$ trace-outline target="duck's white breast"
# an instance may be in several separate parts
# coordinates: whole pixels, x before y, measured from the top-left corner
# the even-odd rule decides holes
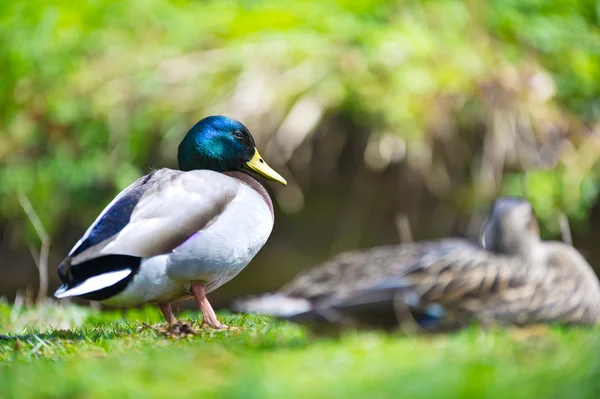
[[[240,187],[235,197],[215,220],[178,247],[168,256],[167,275],[173,280],[188,283],[192,281],[206,282],[206,292],[212,291],[228,281],[240,272],[252,259],[266,242],[273,228],[273,215],[262,196],[252,188],[240,182]]]

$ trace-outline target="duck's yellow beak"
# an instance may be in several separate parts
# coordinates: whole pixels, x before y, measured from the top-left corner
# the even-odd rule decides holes
[[[283,185],[287,185],[287,181],[278,173],[269,166],[263,159],[260,155],[257,149],[255,147],[255,154],[250,160],[245,163],[245,168],[250,170],[260,175],[269,180],[275,181]]]

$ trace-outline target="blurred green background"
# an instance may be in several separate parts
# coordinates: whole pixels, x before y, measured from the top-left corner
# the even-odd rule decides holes
[[[569,217],[576,244],[593,264],[599,264],[600,210],[595,211],[599,183],[600,133],[600,2],[579,0],[417,1],[352,0],[280,1],[53,1],[35,2],[0,0],[0,296],[14,297],[16,290],[38,291],[38,262],[48,263],[50,294],[57,285],[56,265],[113,196],[151,168],[176,167],[177,144],[192,124],[208,114],[224,114],[242,121],[250,128],[266,161],[289,180],[288,187],[269,186],[276,203],[276,225],[269,242],[245,271],[211,297],[221,306],[236,295],[275,289],[304,267],[311,266],[342,250],[451,235],[475,236],[490,202],[501,193],[524,194],[533,202],[547,238],[557,237],[562,216]]]

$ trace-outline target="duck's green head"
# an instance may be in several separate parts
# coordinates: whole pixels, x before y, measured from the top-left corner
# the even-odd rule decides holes
[[[224,116],[210,116],[203,119],[190,129],[178,147],[178,158],[180,170],[187,171],[198,169],[208,169],[220,172],[231,171],[250,170],[268,179],[287,185],[286,180],[269,166],[263,159],[256,148],[253,137],[248,129],[240,122]]]

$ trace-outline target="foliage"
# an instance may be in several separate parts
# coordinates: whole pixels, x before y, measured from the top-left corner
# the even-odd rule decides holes
[[[504,141],[517,140],[515,148],[538,154],[539,144],[566,137],[571,140],[572,162],[567,165],[570,173],[552,172],[542,179],[552,195],[533,186],[530,195],[548,217],[561,208],[582,219],[595,197],[597,182],[597,138],[580,120],[596,122],[600,89],[599,35],[596,3],[581,0],[552,2],[499,0],[486,4],[452,1],[257,1],[205,1],[85,2],[49,1],[42,8],[33,3],[2,0],[0,18],[0,62],[3,66],[0,87],[0,209],[5,221],[19,219],[26,225],[15,194],[27,194],[53,236],[66,221],[82,227],[89,223],[108,199],[151,166],[175,165],[174,153],[178,140],[191,123],[204,115],[219,112],[243,119],[259,134],[259,141],[269,141],[273,164],[288,162],[302,142],[326,119],[341,114],[355,122],[338,129],[350,138],[352,125],[372,137],[364,159],[375,170],[404,159],[424,174],[430,190],[441,198],[456,197],[468,208],[479,198],[488,198],[498,191],[497,181],[511,156],[497,149]],[[454,140],[452,160],[431,158],[432,139]],[[480,153],[468,150],[483,132],[497,150]],[[472,176],[457,186],[455,174]],[[585,148],[592,149],[583,161],[578,159]]]
[[[57,398],[71,397],[104,398],[170,397],[269,398],[291,397],[304,398],[366,398],[379,397],[444,398],[562,398],[593,398],[600,392],[600,366],[596,355],[600,347],[597,330],[582,329],[536,328],[525,330],[499,330],[482,332],[475,327],[451,336],[410,337],[369,332],[350,332],[339,338],[311,338],[300,328],[260,316],[223,316],[228,322],[246,328],[240,333],[207,332],[181,339],[166,338],[150,327],[133,320],[157,321],[157,311],[147,308],[124,316],[119,313],[93,313],[81,327],[70,331],[49,329],[44,332],[32,330],[0,340],[0,396],[26,398],[34,397]]]

